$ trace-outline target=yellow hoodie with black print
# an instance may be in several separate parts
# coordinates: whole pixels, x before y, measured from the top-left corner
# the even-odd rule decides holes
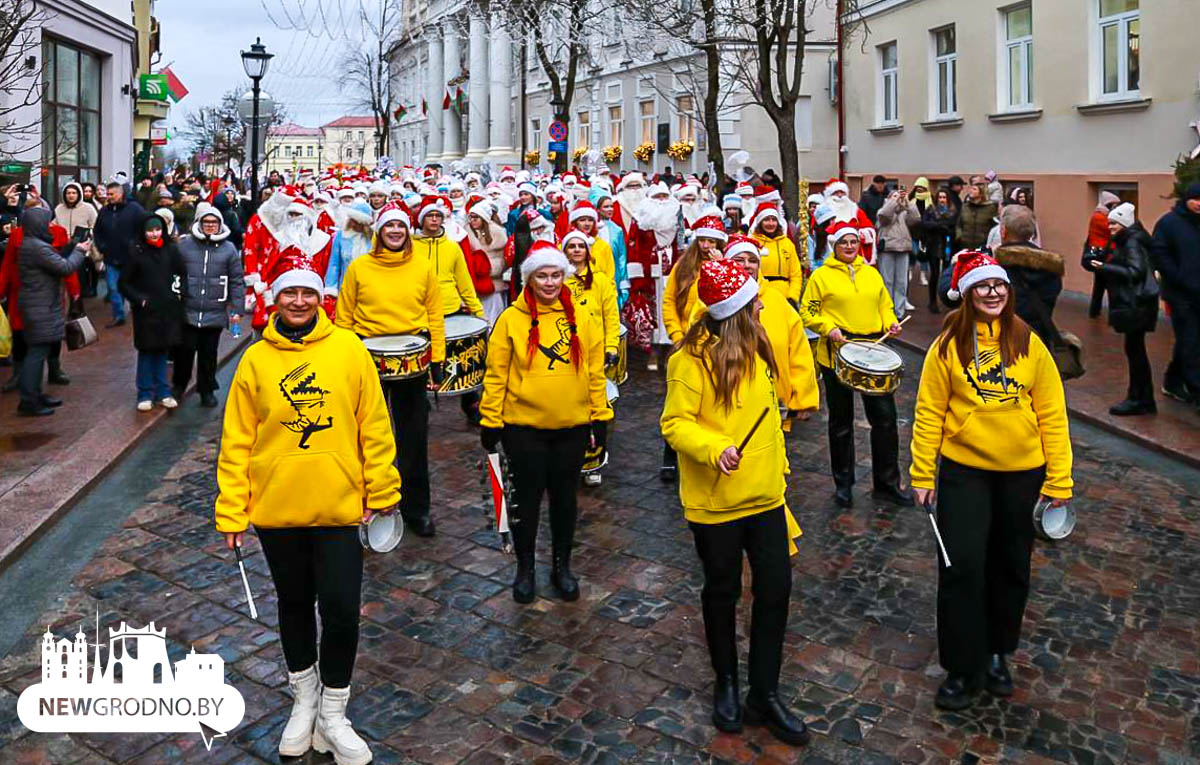
[[[219,493],[215,506],[216,528],[222,533],[244,531],[249,524],[266,528],[344,526],[360,524],[364,508],[380,510],[394,506],[400,499],[400,477],[394,465],[395,444],[379,377],[369,352],[352,332],[334,327],[319,309],[315,328],[297,343],[278,332],[274,319],[265,328],[262,341],[249,346],[238,365],[226,404],[217,470]]]

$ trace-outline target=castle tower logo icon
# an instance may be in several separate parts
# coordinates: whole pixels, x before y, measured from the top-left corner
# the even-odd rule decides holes
[[[141,628],[130,627],[123,621],[117,629],[109,628],[107,644],[100,644],[98,617],[95,642],[89,644],[81,628],[72,639],[58,638],[47,629],[41,640],[41,681],[23,690],[18,701],[18,717],[28,729],[40,732],[200,732],[208,749],[214,740],[240,724],[246,706],[238,689],[224,683],[224,661],[219,654],[199,654],[193,650],[172,666],[168,656],[165,630],[156,629],[153,622]],[[94,649],[94,659],[89,668],[89,648]]]

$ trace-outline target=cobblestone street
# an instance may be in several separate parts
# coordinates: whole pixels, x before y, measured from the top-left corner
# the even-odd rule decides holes
[[[658,425],[664,385],[635,352],[629,364],[633,375],[619,402],[610,462],[601,488],[581,490],[576,568],[583,594],[575,604],[543,596],[526,608],[513,603],[509,588],[515,565],[488,527],[477,432],[467,428],[454,400],[434,412],[431,448],[437,538],[406,537],[397,551],[367,557],[362,630],[349,717],[372,745],[376,763],[822,763],[1200,763],[1200,479],[1186,469],[1154,472],[1074,432],[1077,531],[1067,542],[1035,548],[1034,583],[1020,650],[1012,660],[1016,691],[1009,701],[983,696],[976,707],[955,715],[935,710],[932,696],[943,675],[937,663],[934,616],[935,545],[924,513],[871,503],[866,421],[858,429],[859,481],[852,510],[833,506],[823,411],[789,434],[789,502],[801,527],[781,692],[817,733],[808,748],[785,748],[761,728],[739,735],[718,734],[709,722],[711,678],[699,609],[700,567],[673,488],[658,481]],[[218,423],[215,418],[141,506],[112,509],[129,516],[0,663],[0,762],[271,763],[289,704],[272,588],[257,542],[249,537],[247,561],[261,619],[249,619],[236,566],[212,527]],[[207,752],[198,734],[48,734],[28,732],[16,719],[16,695],[40,678],[38,642],[47,625],[60,637],[92,631],[98,608],[101,627],[150,622],[166,630],[172,661],[194,648],[223,656],[228,680],[247,701],[244,722]],[[899,397],[904,467],[919,358],[906,352],[908,376]],[[548,533],[540,534],[539,595],[549,595]]]

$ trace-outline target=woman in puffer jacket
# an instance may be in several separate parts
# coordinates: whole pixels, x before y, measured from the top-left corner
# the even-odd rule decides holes
[[[479,295],[488,324],[492,326],[508,304],[507,298],[508,290],[503,275],[506,269],[505,252],[508,236],[504,226],[498,222],[495,205],[490,201],[481,199],[467,205],[467,218],[466,235],[471,253],[478,260],[482,272],[482,260],[486,258],[489,270],[486,278],[482,274],[476,278],[476,291]],[[485,290],[482,281],[490,278],[490,290]]]

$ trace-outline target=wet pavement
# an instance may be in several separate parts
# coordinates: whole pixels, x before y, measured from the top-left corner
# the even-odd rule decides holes
[[[931,696],[941,679],[934,635],[935,548],[924,514],[871,502],[866,422],[858,427],[859,481],[854,509],[834,508],[822,414],[800,424],[789,437],[789,502],[805,532],[793,562],[794,584],[781,691],[816,733],[809,747],[792,750],[758,729],[739,735],[718,734],[709,722],[711,674],[699,615],[699,565],[673,488],[660,483],[655,470],[661,449],[656,422],[665,386],[631,353],[632,380],[621,397],[603,487],[582,491],[576,567],[583,595],[571,605],[548,596],[548,549],[539,550],[539,600],[522,608],[508,594],[514,565],[488,526],[477,437],[451,401],[435,412],[431,450],[437,538],[406,537],[397,551],[367,559],[362,626],[350,716],[382,763],[939,763],[1200,763],[1200,539],[1200,474],[1081,426],[1074,430],[1079,528],[1067,542],[1035,548],[1033,591],[1020,649],[1012,661],[1016,691],[1010,700],[983,699],[975,708],[951,715],[934,709]],[[261,620],[247,617],[238,572],[211,526],[218,425],[210,420],[140,503],[112,510],[130,514],[27,626],[15,649],[0,662],[0,760],[7,762],[272,762],[288,706],[272,586],[253,538],[247,562]],[[40,734],[27,732],[15,719],[16,694],[39,679],[39,636],[47,625],[61,637],[93,626],[98,609],[101,628],[125,621],[165,628],[173,661],[189,648],[222,654],[227,680],[241,691],[248,709],[241,725],[206,752],[198,734]],[[909,377],[899,397],[905,460],[915,382]]]

